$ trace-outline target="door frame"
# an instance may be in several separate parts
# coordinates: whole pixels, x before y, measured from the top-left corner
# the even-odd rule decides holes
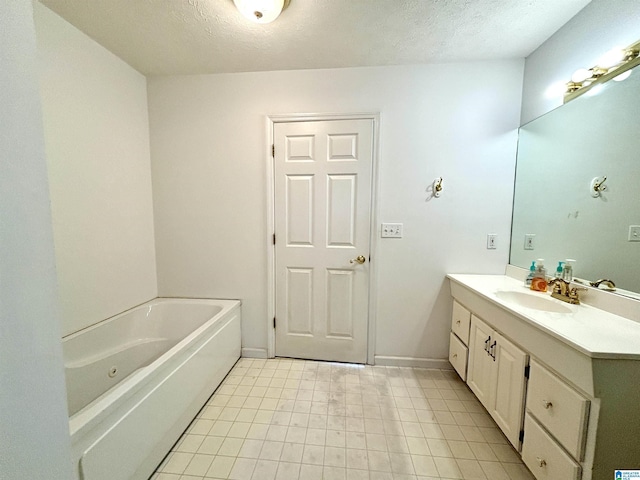
[[[267,353],[268,358],[275,358],[275,330],[272,322],[275,317],[275,247],[273,243],[273,237],[275,230],[275,160],[272,154],[272,146],[274,142],[274,132],[275,124],[280,123],[343,120],[372,120],[373,126],[372,164],[370,218],[371,224],[369,235],[369,243],[371,260],[369,264],[369,289],[367,335],[367,364],[374,365],[376,330],[377,296],[377,261],[378,201],[379,179],[378,170],[380,113],[353,113],[349,114],[333,113],[326,114],[310,113],[308,114],[287,114],[267,115],[266,120],[266,137],[267,141],[265,147],[266,169],[266,213],[267,225],[265,242],[267,251],[267,331],[268,336]]]

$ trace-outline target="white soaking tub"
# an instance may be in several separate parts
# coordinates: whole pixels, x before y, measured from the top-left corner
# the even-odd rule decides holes
[[[235,300],[218,300],[158,298],[64,338],[63,347],[67,385],[72,457],[77,478],[83,480],[114,480],[147,479],[240,356],[241,303]]]

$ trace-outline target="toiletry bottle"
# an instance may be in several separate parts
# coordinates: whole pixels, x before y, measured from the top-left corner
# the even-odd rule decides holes
[[[566,262],[558,262],[558,265],[556,271],[555,278],[563,279],[563,264]]]
[[[529,272],[526,278],[525,279],[524,284],[526,287],[530,287],[531,285],[532,280],[534,277],[536,266],[535,267],[536,262],[532,260],[532,263],[530,267]]]
[[[538,259],[536,263],[536,268],[534,274],[531,284],[530,289],[535,291],[546,292],[547,290],[546,270],[544,266],[544,259]]]
[[[572,266],[575,261],[574,259],[567,259],[564,263],[564,265],[562,273],[562,279],[570,283],[573,279],[573,271]]]

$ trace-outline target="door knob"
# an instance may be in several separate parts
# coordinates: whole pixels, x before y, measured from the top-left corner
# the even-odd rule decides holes
[[[360,264],[364,264],[366,260],[364,256],[361,255],[352,260],[351,258],[350,263],[353,264],[355,263]]]

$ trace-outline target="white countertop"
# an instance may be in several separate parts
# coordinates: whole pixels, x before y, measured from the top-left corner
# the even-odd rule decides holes
[[[504,275],[448,274],[449,279],[475,292],[482,297],[512,313],[523,320],[532,324],[570,346],[593,358],[640,359],[640,323],[584,304],[573,305],[551,298],[550,293],[534,292],[523,286],[522,282]],[[543,295],[550,301],[555,302],[568,308],[571,313],[556,313],[533,309],[502,300],[494,294],[498,291],[514,291],[537,296]]]

